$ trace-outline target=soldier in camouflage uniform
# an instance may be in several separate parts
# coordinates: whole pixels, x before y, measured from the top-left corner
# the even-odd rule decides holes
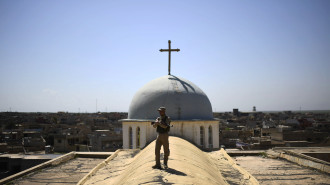
[[[160,150],[162,145],[163,145],[164,155],[164,166],[165,168],[169,167],[167,165],[169,153],[169,139],[168,141],[169,136],[168,133],[170,129],[170,125],[171,119],[165,113],[166,109],[165,107],[161,107],[157,110],[159,111],[160,117],[158,117],[153,125],[154,128],[158,128],[156,130],[158,134],[156,142],[155,150],[156,160],[156,165],[153,166],[153,168],[161,169],[160,158]]]

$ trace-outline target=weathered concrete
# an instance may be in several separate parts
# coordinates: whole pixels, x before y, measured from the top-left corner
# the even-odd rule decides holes
[[[234,160],[230,157],[224,149],[221,149],[220,151],[222,154],[228,161],[233,167],[234,168],[238,170],[242,175],[243,173],[243,178],[246,179],[248,179],[251,183],[252,184],[256,185],[260,183],[248,172],[244,169],[238,166]]]
[[[12,182],[15,184],[20,185],[32,185],[30,184],[38,185],[42,185],[46,184],[50,185],[61,184],[75,184],[95,166],[105,159],[89,158],[74,158],[74,159],[56,166],[49,167],[33,173],[27,175]]]
[[[297,148],[283,147],[281,148],[274,148],[272,154],[273,155],[274,155],[298,164],[307,167],[319,170],[326,173],[330,174],[330,164],[329,162],[306,155],[303,153],[317,153],[321,152],[326,153],[330,153],[330,147],[315,147]]]
[[[79,183],[80,184],[85,184],[83,183],[89,184],[90,182],[94,182],[96,177],[98,179],[97,181],[103,182],[104,180],[109,179],[113,179],[117,177],[119,175],[129,166],[128,163],[133,160],[134,160],[134,156],[140,152],[140,150],[129,149],[127,150],[118,150],[118,154],[117,152],[116,155],[112,155],[114,156],[110,161],[110,157],[107,163],[103,168],[95,168],[89,173],[93,174],[92,176],[89,174],[84,177]],[[95,184],[97,183],[96,181]]]
[[[329,184],[330,180],[330,175],[325,174],[313,169],[304,167],[292,162],[279,158],[271,158],[259,156],[238,156],[233,158],[238,165],[243,168],[251,174],[257,179],[260,184],[271,185],[287,184],[288,185],[294,184],[298,185],[303,184]]]
[[[100,169],[104,167],[106,165],[117,156],[120,151],[121,151],[123,150],[119,149],[110,156],[102,162],[100,163],[96,166],[86,175],[77,183],[77,185],[81,185],[83,184],[92,176]]]
[[[51,173],[61,173],[61,171],[56,171],[56,169],[58,169],[54,167],[65,163],[69,161],[68,165],[76,163],[77,161],[72,163],[71,159],[72,160],[77,157],[82,158],[80,164],[78,161],[77,165],[79,166],[83,166],[87,160],[88,169],[91,169],[106,158],[110,156],[113,152],[71,152],[69,153],[61,156],[28,169],[0,180],[0,184],[4,184],[18,179],[24,176],[31,176],[31,174],[37,171],[39,171],[44,170],[45,172],[43,173],[44,175],[37,173],[35,173],[33,178],[37,179],[38,177],[43,178],[48,176],[46,175],[45,174],[48,170],[50,174]],[[82,175],[80,175],[75,179],[77,183],[87,172]],[[57,179],[52,178],[52,176],[51,175],[48,179],[49,183]],[[93,158],[92,162],[89,161],[92,159],[87,159],[84,161],[83,157],[84,158]],[[67,177],[70,178],[74,178],[76,177],[71,175]],[[20,181],[18,182],[23,182],[24,180]],[[93,163],[98,162],[95,164]]]
[[[303,153],[301,154],[306,155],[320,160],[330,163],[330,152],[305,152],[307,153]]]
[[[174,137],[170,137],[170,145],[171,153],[169,159],[169,168],[164,170],[152,169],[152,167],[155,163],[155,159],[154,152],[155,142],[153,142],[140,152],[137,154],[132,150],[125,150],[118,152],[117,157],[113,158],[109,163],[101,168],[97,169],[95,174],[89,177],[85,184],[101,185],[106,184],[233,184],[233,182],[240,184],[258,184],[258,182],[247,172],[237,166],[225,152],[216,151],[212,152],[203,152],[190,143],[180,138]],[[226,177],[222,176],[226,173]]]
[[[48,161],[58,157],[62,155],[52,154],[31,154],[27,155],[23,154],[2,154],[4,155],[0,155],[0,162],[3,172],[6,171],[6,173],[1,173],[0,176],[0,180],[9,176],[28,169]]]
[[[280,157],[296,163],[303,166],[313,168],[329,174],[330,174],[330,165],[326,163],[322,162],[319,160],[321,162],[316,162],[316,161],[314,158],[313,160],[311,159],[302,158],[301,156],[295,155],[290,154],[286,153],[280,153],[279,156]]]
[[[41,164],[15,174],[0,180],[0,184],[4,184],[19,178],[30,173],[37,171],[50,166],[54,166],[67,161],[74,158],[75,154],[74,152],[71,152],[69,153],[54,159]]]

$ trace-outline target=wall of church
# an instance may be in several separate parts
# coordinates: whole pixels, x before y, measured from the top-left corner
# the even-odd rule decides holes
[[[151,124],[148,122],[124,122],[122,123],[123,127],[123,148],[126,149],[133,148],[131,149],[142,148],[146,146],[147,140],[146,135],[147,137],[147,123]],[[138,134],[138,128],[140,128],[139,130],[140,134]],[[132,131],[132,133],[130,133],[130,127]],[[139,142],[138,143],[138,138],[141,141]],[[131,140],[131,144],[130,142]]]
[[[187,140],[203,148],[211,148],[209,147],[215,148],[213,149],[219,148],[219,122],[215,120],[209,121],[204,121],[200,120],[202,121],[172,121],[172,125],[171,130],[169,134],[173,136],[177,136]],[[209,129],[210,125],[212,127],[211,131],[212,135],[211,142],[212,140],[212,145],[210,145],[209,138]],[[199,143],[201,142],[201,136],[200,129],[201,125],[204,129],[203,130],[203,144]]]
[[[213,148],[220,148],[219,141],[219,124],[218,122],[215,124],[213,124],[213,135],[216,137],[213,137]]]
[[[156,128],[153,127],[150,122],[148,122],[146,128],[147,126],[147,137],[146,135],[147,140],[147,144],[151,143],[153,141],[157,138],[157,135]]]
[[[174,127],[171,127],[171,129],[168,135],[175,136],[182,138],[191,142],[195,144],[196,144],[195,141],[196,140],[195,138],[197,137],[194,125],[194,122],[184,121],[172,121],[171,124]]]
[[[215,149],[219,148],[219,125],[218,121],[202,121],[194,124],[196,135],[195,144],[202,148],[211,148]],[[211,125],[211,133],[210,135],[209,131]],[[203,128],[201,134],[201,127]],[[203,138],[201,141],[201,137]]]

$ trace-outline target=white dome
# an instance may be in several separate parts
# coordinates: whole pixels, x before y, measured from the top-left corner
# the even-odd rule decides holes
[[[204,120],[212,120],[213,118],[211,103],[205,93],[198,87],[194,84],[187,80],[171,75],[167,75],[151,81],[142,87],[135,95],[132,100],[129,108],[128,119],[139,120],[151,119],[152,120],[159,116],[157,109],[162,106],[166,107],[166,114],[171,117],[172,120],[191,120],[195,119]]]

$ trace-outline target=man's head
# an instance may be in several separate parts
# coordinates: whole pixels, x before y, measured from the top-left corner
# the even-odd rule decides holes
[[[164,107],[160,107],[158,110],[159,114],[162,116],[166,115],[165,114],[166,108]]]

